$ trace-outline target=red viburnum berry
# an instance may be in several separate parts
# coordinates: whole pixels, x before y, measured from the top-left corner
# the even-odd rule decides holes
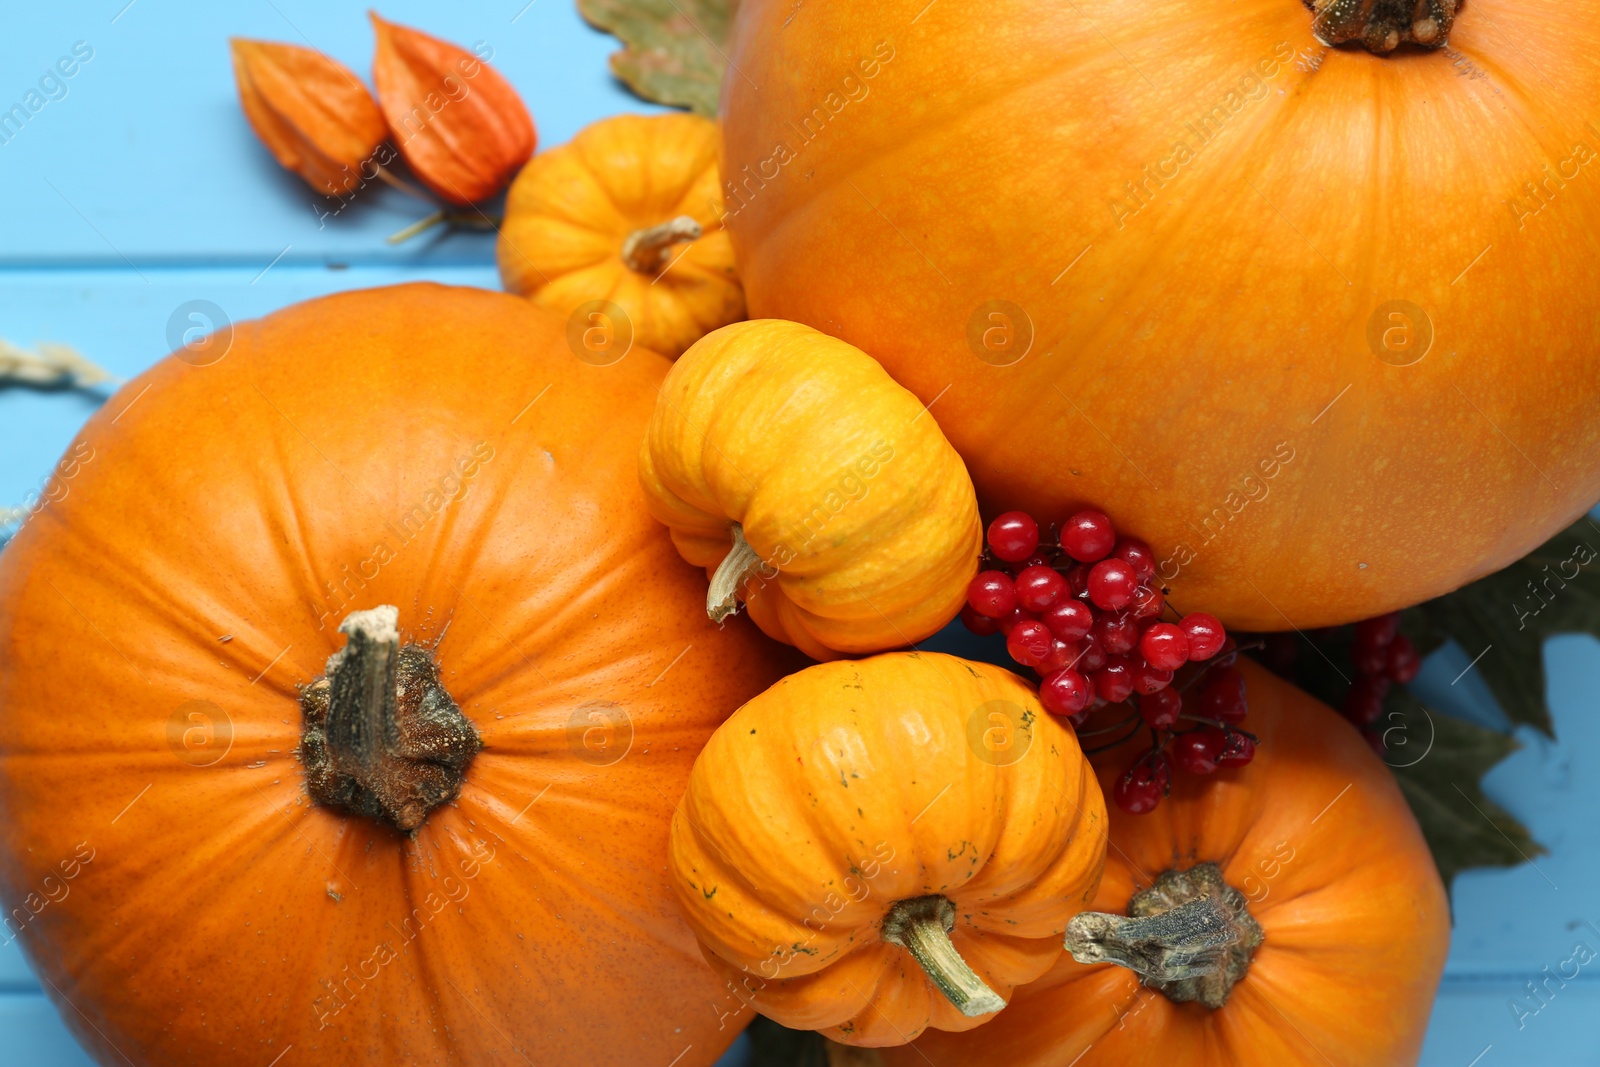
[[[1011,577],[997,569],[980,572],[969,584],[967,594],[968,604],[979,614],[998,619],[1008,616],[1017,606],[1016,591]]]
[[[1193,774],[1206,775],[1214,772],[1218,765],[1217,761],[1227,743],[1223,731],[1214,727],[1203,727],[1177,735],[1173,747],[1173,760],[1179,768]]]
[[[1091,678],[1096,694],[1108,703],[1118,703],[1126,700],[1133,694],[1134,680],[1134,663],[1126,656],[1113,656],[1108,658],[1105,665],[1093,673]]]
[[[1177,625],[1184,633],[1189,642],[1188,657],[1191,661],[1209,661],[1222,650],[1228,637],[1222,623],[1213,615],[1202,612],[1186,614]]]
[[[1046,625],[1034,618],[1016,623],[1007,636],[1007,650],[1012,659],[1025,666],[1034,666],[1046,660],[1050,655],[1055,639]]]
[[[1358,726],[1369,726],[1382,717],[1384,701],[1391,684],[1387,677],[1357,677],[1346,695],[1342,707],[1343,714]]]
[[[1041,705],[1052,715],[1071,717],[1086,710],[1092,695],[1090,682],[1077,670],[1065,669],[1049,675],[1041,683],[1039,693]]]
[[[1146,695],[1166,690],[1173,680],[1174,672],[1170,670],[1160,670],[1145,663],[1136,667],[1134,673],[1134,687],[1136,692]]]
[[[1398,634],[1401,618],[1399,612],[1392,612],[1358,622],[1355,627],[1355,639],[1357,645],[1368,648],[1381,648],[1386,647],[1393,642]]]
[[[1013,582],[1017,603],[1026,610],[1034,612],[1044,612],[1067,590],[1066,578],[1049,566],[1030,565],[1022,570],[1015,578]]]
[[[1420,671],[1421,659],[1411,640],[1404,635],[1398,635],[1388,647],[1385,668],[1388,677],[1399,683],[1405,684],[1411,682]]]
[[[1160,617],[1166,604],[1164,595],[1160,590],[1147,585],[1140,585],[1135,592],[1133,602],[1127,610],[1134,617],[1143,619]]]
[[[1246,685],[1244,677],[1235,667],[1217,669],[1207,680],[1201,691],[1199,705],[1199,715],[1226,723],[1236,723],[1244,719],[1247,711]]]
[[[1089,510],[1072,515],[1063,526],[1060,535],[1062,549],[1074,559],[1083,562],[1095,562],[1103,559],[1111,552],[1116,540],[1116,534],[1110,519],[1101,512]]]
[[[1136,538],[1124,537],[1116,540],[1112,553],[1116,557],[1121,559],[1132,566],[1141,583],[1151,583],[1156,575],[1156,562],[1154,553],[1148,544]]]
[[[1138,621],[1124,614],[1103,613],[1096,617],[1093,629],[1094,639],[1110,654],[1125,654],[1135,650],[1139,641],[1140,633]]]
[[[1146,629],[1140,639],[1139,648],[1146,662],[1152,667],[1162,670],[1172,671],[1184,665],[1189,659],[1189,643],[1186,634],[1177,625],[1158,622]]]
[[[1152,729],[1157,730],[1171,729],[1176,723],[1182,711],[1182,697],[1177,691],[1168,688],[1141,695],[1139,702],[1139,709],[1142,720]]]
[[[979,636],[986,636],[991,635],[999,631],[999,621],[976,611],[969,603],[961,609],[960,618],[964,626],[971,632]]]
[[[1121,610],[1132,602],[1139,583],[1130,565],[1120,559],[1105,559],[1094,564],[1088,575],[1087,588],[1090,601],[1097,607],[1106,610]]]
[[[1081,656],[1082,646],[1077,642],[1065,642],[1055,638],[1050,653],[1035,667],[1042,676],[1073,666]]]
[[[1113,789],[1113,799],[1119,808],[1131,814],[1143,814],[1153,810],[1165,795],[1170,786],[1170,765],[1164,754],[1158,754],[1153,757],[1147,754],[1140,757],[1118,780]]]
[[[1351,656],[1353,664],[1358,674],[1371,677],[1383,675],[1387,671],[1389,652],[1388,646],[1373,647],[1357,645],[1352,648]]]
[[[998,516],[988,527],[988,543],[995,556],[1008,562],[1019,562],[1027,559],[1039,545],[1039,529],[1036,521],[1025,512],[1011,511]]]
[[[1038,617],[1032,613],[1026,611],[1018,606],[1009,614],[996,621],[999,631],[1009,637],[1014,627],[1023,622],[1036,621]]]
[[[1059,598],[1041,613],[1041,618],[1057,637],[1065,641],[1077,641],[1087,636],[1093,628],[1095,621],[1095,611],[1086,603],[1071,596]]]
[[[1253,760],[1256,750],[1256,743],[1252,738],[1238,731],[1229,731],[1223,750],[1217,758],[1218,766],[1226,768],[1244,766]]]

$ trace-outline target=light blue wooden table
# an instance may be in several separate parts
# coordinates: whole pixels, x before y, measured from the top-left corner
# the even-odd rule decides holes
[[[371,189],[337,219],[319,220],[324,202],[275,166],[247,128],[237,107],[225,39],[237,35],[310,43],[366,75],[372,41],[362,5],[324,0],[249,0],[225,5],[188,0],[96,0],[10,5],[0,37],[0,112],[19,102],[73,46],[93,53],[21,127],[0,133],[0,337],[25,345],[47,340],[71,344],[119,374],[130,377],[170,351],[173,313],[191,300],[211,301],[235,321],[332,291],[418,278],[497,288],[491,237],[441,234],[393,249],[382,238],[426,212],[388,187]],[[1530,827],[1550,853],[1515,869],[1467,872],[1454,886],[1456,935],[1423,1057],[1430,1067],[1600,1064],[1600,959],[1538,1000],[1528,990],[1583,944],[1600,951],[1600,645],[1574,636],[1551,641],[1545,650],[1558,744],[1522,730],[1523,749],[1487,775],[1487,792]],[[462,43],[484,42],[535,113],[543,146],[563,142],[584,124],[618,111],[650,110],[610,80],[604,62],[615,43],[581,23],[570,0],[465,0],[449,5],[393,0],[382,13]],[[94,405],[80,394],[0,390],[0,506],[19,503],[39,484]],[[0,948],[0,1067],[86,1064],[11,943]],[[1449,647],[1431,659],[1418,688],[1438,708],[1493,723],[1499,715],[1473,671],[1451,684],[1470,657]]]

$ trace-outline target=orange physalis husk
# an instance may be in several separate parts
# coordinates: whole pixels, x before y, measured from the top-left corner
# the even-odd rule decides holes
[[[362,183],[361,169],[370,161],[388,134],[387,124],[371,94],[351,70],[315,50],[292,45],[235,38],[230,41],[242,107],[254,131],[281,165],[296,173],[325,195],[338,196],[352,194]]]
[[[472,53],[419,31],[388,22],[371,13],[377,39],[374,74],[378,98],[398,148],[417,177],[444,200],[466,206],[499,192],[533,153],[536,137],[532,118],[518,94],[503,77]]]

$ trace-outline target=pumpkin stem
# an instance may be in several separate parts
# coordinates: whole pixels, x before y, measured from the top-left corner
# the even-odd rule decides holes
[[[1302,0],[1313,13],[1313,33],[1321,43],[1330,47],[1354,41],[1359,43],[1372,53],[1381,55],[1392,52],[1402,43],[1407,42],[1428,48],[1444,47],[1462,0]]]
[[[639,273],[653,275],[659,271],[671,246],[680,242],[697,240],[703,235],[702,227],[694,218],[684,215],[654,226],[633,231],[625,240],[621,254],[624,263],[631,269]]]
[[[900,900],[892,905],[882,922],[881,936],[884,941],[906,948],[930,979],[960,1012],[967,1017],[976,1017],[998,1011],[1007,1003],[977,976],[958,953],[948,935],[954,926],[955,904],[940,894]]]
[[[744,537],[740,524],[734,522],[730,527],[732,548],[713,574],[707,594],[707,612],[710,619],[719,625],[727,618],[738,612],[740,595],[749,579],[766,569],[767,565]]]
[[[1149,985],[1176,1002],[1196,1001],[1213,1010],[1225,1004],[1233,987],[1247,972],[1252,951],[1263,942],[1263,931],[1248,911],[1246,897],[1224,881],[1219,866],[1205,862],[1185,871],[1169,870],[1158,876],[1151,887],[1133,895],[1126,916],[1096,912],[1082,912],[1068,923],[1064,946],[1079,964],[1111,962],[1135,971]]]
[[[309,792],[315,803],[382,821],[406,833],[418,828],[435,806],[455,798],[481,742],[475,729],[443,687],[431,649],[414,644],[400,645],[397,607],[387,605],[349,614],[339,628],[348,644],[328,659],[326,675],[301,690],[304,727],[301,749]]]

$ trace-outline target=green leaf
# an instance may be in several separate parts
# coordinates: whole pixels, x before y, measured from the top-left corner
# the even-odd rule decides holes
[[[1447,888],[1458,871],[1473,867],[1518,865],[1544,853],[1526,829],[1512,816],[1483,793],[1479,783],[1486,772],[1520,747],[1511,737],[1428,709],[1400,686],[1387,698],[1384,718],[1377,724],[1385,739],[1385,756],[1422,830]]]
[[[643,99],[688,109],[709,116],[716,116],[721,81],[729,60],[724,53],[738,0],[578,0],[579,13],[592,25],[619,38],[626,47],[609,58],[612,72]]]
[[[1587,515],[1527,557],[1498,572],[1419,607],[1435,631],[1457,641],[1469,657],[1479,657],[1474,665],[1513,724],[1529,724],[1551,736],[1551,720],[1545,697],[1545,680],[1541,648],[1544,639],[1555,634],[1578,632],[1600,635],[1600,525]]]
[[[1382,718],[1372,727],[1384,739],[1385,757],[1419,824],[1447,888],[1461,869],[1486,866],[1516,866],[1544,852],[1516,819],[1483,794],[1479,783],[1486,772],[1519,747],[1510,736],[1426,708],[1405,687],[1396,685],[1388,692]],[[1299,636],[1295,641],[1297,651],[1286,676],[1302,689],[1334,708],[1341,707],[1356,675],[1352,659],[1354,627],[1345,626]],[[1442,621],[1452,615],[1449,606],[1435,601],[1402,613],[1402,630],[1423,654],[1437,647],[1449,634]],[[1537,671],[1541,652],[1537,639],[1530,646],[1512,649],[1508,654],[1527,658]],[[1542,672],[1537,681],[1542,703]]]

